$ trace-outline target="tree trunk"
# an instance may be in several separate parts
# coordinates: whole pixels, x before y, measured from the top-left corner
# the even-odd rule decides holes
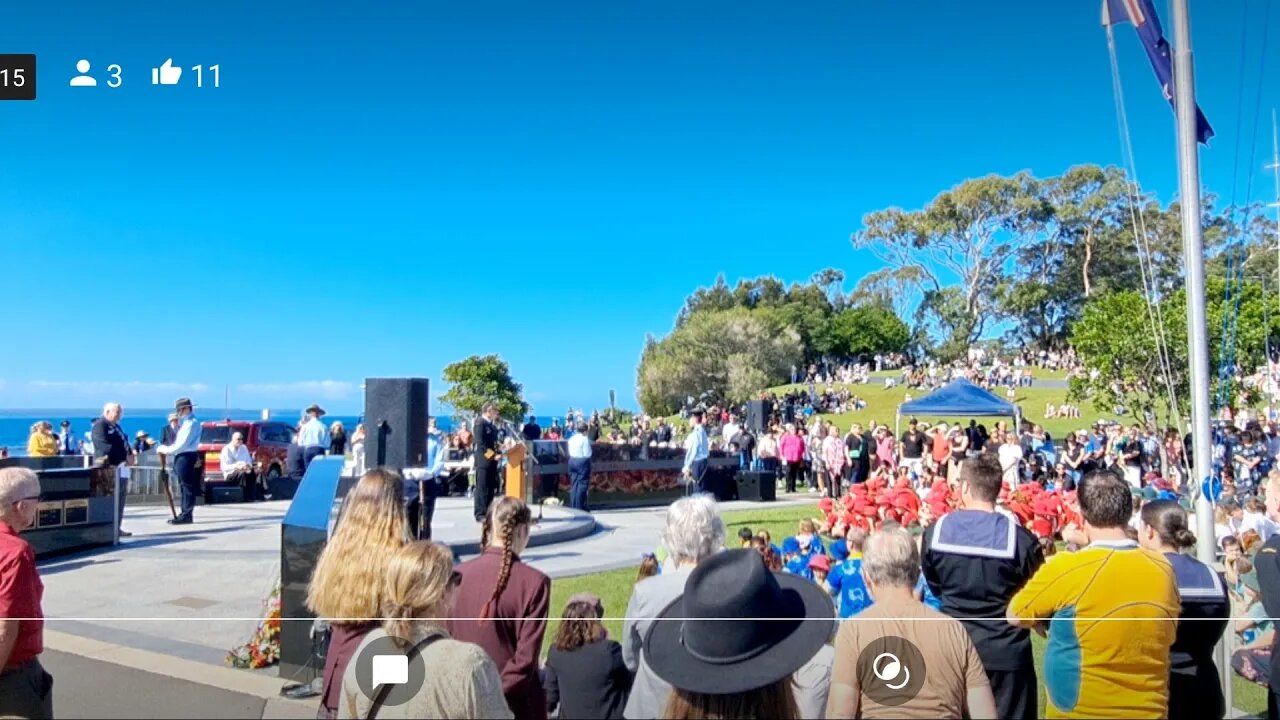
[[[1084,295],[1087,298],[1091,295],[1091,289],[1089,272],[1092,256],[1093,234],[1092,228],[1086,229],[1085,245],[1085,258],[1082,267],[1082,276]]]

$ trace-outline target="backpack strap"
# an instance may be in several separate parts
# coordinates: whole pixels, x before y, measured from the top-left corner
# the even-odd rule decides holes
[[[377,715],[393,688],[391,684],[381,684],[376,691],[369,710],[365,720],[376,720]],[[411,661],[417,658],[423,650],[437,640],[445,636],[437,634],[424,639],[415,644],[407,653]]]

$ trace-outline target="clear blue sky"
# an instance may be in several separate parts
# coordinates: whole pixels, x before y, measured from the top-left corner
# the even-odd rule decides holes
[[[39,54],[39,100],[0,103],[0,202],[5,348],[0,354],[0,407],[92,406],[111,396],[137,406],[160,406],[189,391],[218,406],[228,385],[233,406],[298,406],[316,398],[335,411],[357,410],[364,376],[438,375],[444,364],[474,353],[501,353],[539,412],[605,404],[610,387],[633,406],[634,369],[646,332],[665,333],[687,292],[714,279],[773,273],[789,282],[834,265],[855,280],[877,264],[847,241],[864,213],[892,205],[916,207],[966,177],[1028,169],[1049,176],[1078,163],[1120,161],[1098,2],[598,2],[457,2],[14,3],[0,11],[0,50]],[[1224,195],[1230,191],[1239,71],[1240,2],[1193,2],[1200,99],[1219,136],[1203,158],[1206,185]],[[1176,189],[1172,116],[1128,27],[1118,35],[1142,180],[1167,199]],[[189,69],[178,87],[150,86],[150,69],[171,55],[179,66],[220,64],[222,88],[196,89]],[[69,89],[67,82],[82,56],[102,83],[110,62],[124,67],[123,88]],[[1264,116],[1254,195],[1261,200],[1271,187],[1260,167],[1271,140]],[[1280,102],[1280,73],[1271,73],[1264,88],[1264,108]],[[1260,34],[1254,33],[1246,105],[1251,109]],[[1263,0],[1251,0],[1257,25]]]

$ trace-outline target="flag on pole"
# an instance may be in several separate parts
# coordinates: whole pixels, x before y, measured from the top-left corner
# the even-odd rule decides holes
[[[1146,51],[1166,99],[1173,105],[1174,99],[1171,49],[1163,34],[1161,25],[1151,0],[1103,0],[1102,23],[1106,28],[1125,21],[1133,24],[1140,40]],[[1215,133],[1197,104],[1197,124],[1196,131],[1198,142],[1206,144]]]

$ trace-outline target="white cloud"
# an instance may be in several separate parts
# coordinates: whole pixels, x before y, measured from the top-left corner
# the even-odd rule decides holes
[[[286,397],[290,398],[303,397],[318,400],[342,400],[350,398],[357,388],[352,382],[333,380],[319,380],[317,381],[299,381],[291,382],[242,384],[235,387],[234,391],[238,396],[265,397]]]
[[[157,382],[131,381],[60,381],[32,380],[27,383],[28,390],[39,392],[54,392],[75,395],[91,395],[101,397],[129,397],[164,393],[176,396],[181,395],[198,395],[208,391],[208,386],[202,383]]]

